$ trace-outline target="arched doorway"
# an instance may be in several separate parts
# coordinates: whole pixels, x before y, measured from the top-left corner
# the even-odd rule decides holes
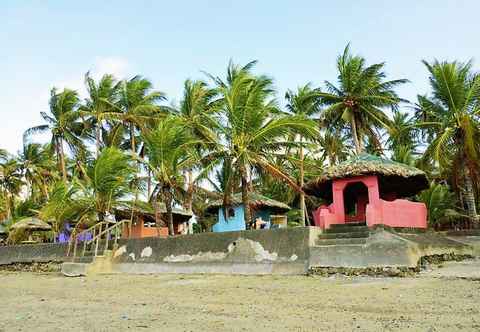
[[[367,186],[361,182],[351,182],[346,185],[343,192],[344,208],[345,218],[345,222],[366,222],[366,205],[369,203],[368,190]]]

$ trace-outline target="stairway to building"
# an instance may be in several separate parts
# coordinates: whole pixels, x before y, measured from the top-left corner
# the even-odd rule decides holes
[[[319,235],[316,242],[316,246],[322,246],[345,245],[362,245],[366,243],[368,238],[370,234],[369,228],[367,227],[365,222],[354,222],[356,223],[336,224],[333,225],[323,233]]]

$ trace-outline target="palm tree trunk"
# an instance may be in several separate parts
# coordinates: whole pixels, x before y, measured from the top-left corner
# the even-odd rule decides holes
[[[172,200],[173,200],[172,196],[171,189],[169,186],[165,186],[164,189],[164,194],[166,209],[167,218],[169,235],[172,236],[174,235],[173,217],[172,208]]]
[[[57,141],[58,146],[59,156],[61,167],[62,177],[64,182],[67,182],[67,175],[65,162],[65,158],[63,146],[63,141],[60,137]]]
[[[133,123],[131,123],[130,126],[130,133],[131,149],[133,153],[136,153],[136,149],[135,134],[135,129]]]
[[[244,209],[244,221],[247,229],[251,221],[251,211],[249,203],[249,199],[248,190],[249,192],[247,176],[245,167],[241,167],[240,170],[241,180],[242,198],[242,202]]]
[[[300,146],[300,152],[299,150],[300,158],[300,165],[299,184],[300,188],[302,188],[304,184],[304,155],[303,146]],[[305,199],[305,195],[302,190],[300,194],[300,200],[301,220],[301,226],[306,226],[305,218],[306,214]],[[300,138],[300,143],[302,143],[302,138]]]
[[[467,165],[463,161],[464,165],[463,169],[464,181],[464,200],[466,204],[467,210],[467,214],[473,222],[473,227],[478,229],[479,225],[479,216],[477,215],[475,197],[470,171]]]
[[[356,152],[357,155],[363,152],[363,147],[361,141],[361,139],[358,134],[358,130],[356,120],[354,116],[352,114],[351,124],[352,134]]]
[[[152,181],[151,172],[150,168],[148,168],[147,183],[147,200],[150,200],[151,192]]]
[[[186,192],[187,192],[184,204],[185,209],[189,212],[192,212],[193,196],[193,175],[191,170],[188,170],[187,173],[187,188]]]
[[[157,236],[160,237],[160,226],[161,228],[160,222],[161,218],[159,204],[159,196],[161,193],[159,190],[155,196],[154,206],[155,212],[155,223],[157,231]]]
[[[95,131],[96,147],[96,156],[98,157],[100,153],[100,142],[101,128],[101,124],[100,120],[97,119],[97,122],[95,127]]]
[[[4,193],[5,200],[6,214],[6,219],[11,219],[12,217],[12,211],[11,206],[9,193],[5,190]]]

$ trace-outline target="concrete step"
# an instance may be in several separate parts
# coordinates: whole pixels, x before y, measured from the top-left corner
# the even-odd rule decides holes
[[[333,224],[332,223],[331,228],[341,228],[355,226],[366,226],[366,222],[346,222],[348,223],[338,224]]]
[[[352,226],[338,227],[334,227],[332,226],[324,232],[328,233],[341,233],[358,232],[367,231],[370,229],[366,226],[362,226],[361,225],[357,226]]]
[[[370,234],[368,230],[366,231],[351,232],[333,233],[323,233],[318,236],[318,239],[339,239],[360,238],[367,238]]]
[[[335,238],[333,239],[321,239],[317,240],[316,245],[319,246],[323,246],[342,245],[361,245],[366,244],[367,240],[367,238]]]

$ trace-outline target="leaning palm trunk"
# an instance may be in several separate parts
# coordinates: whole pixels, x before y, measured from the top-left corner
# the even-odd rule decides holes
[[[473,227],[478,229],[479,225],[479,216],[477,215],[475,197],[473,187],[470,170],[469,170],[468,166],[464,165],[463,171],[464,181],[464,201],[466,205],[467,210],[467,214],[473,222]]]
[[[351,122],[352,130],[352,134],[356,152],[357,155],[363,152],[363,148],[361,138],[359,137],[357,124],[354,116],[352,116]]]
[[[100,143],[101,127],[101,123],[98,119],[95,127],[95,131],[96,147],[96,156],[98,157],[100,153]]]
[[[62,175],[62,177],[65,183],[67,180],[67,176],[65,159],[65,155],[63,145],[63,141],[62,139],[58,139],[58,147],[60,160]]]
[[[246,171],[244,167],[241,167],[240,170],[241,179],[242,195],[242,203],[244,207],[244,221],[247,228],[251,221],[251,211],[249,203],[248,186]]]
[[[304,184],[304,153],[303,148],[301,145],[299,153],[300,155],[300,175],[299,184],[300,188],[302,188]],[[305,215],[306,217],[305,199],[305,195],[302,190],[300,194],[300,199],[301,219],[301,226],[305,226],[306,224],[305,219],[306,221]],[[300,137],[300,143],[302,143],[302,139]]]
[[[131,146],[132,153],[136,153],[136,149],[135,134],[135,128],[133,123],[131,123],[129,127],[130,132],[130,136]]]
[[[194,192],[193,183],[193,175],[191,170],[188,170],[187,175],[187,185],[186,196],[184,204],[185,209],[189,212],[192,212],[193,198],[193,190]]]
[[[171,189],[168,185],[163,188],[164,192],[164,202],[165,202],[167,218],[168,228],[169,235],[172,236],[174,235],[173,216],[172,209],[172,203],[173,199]]]

